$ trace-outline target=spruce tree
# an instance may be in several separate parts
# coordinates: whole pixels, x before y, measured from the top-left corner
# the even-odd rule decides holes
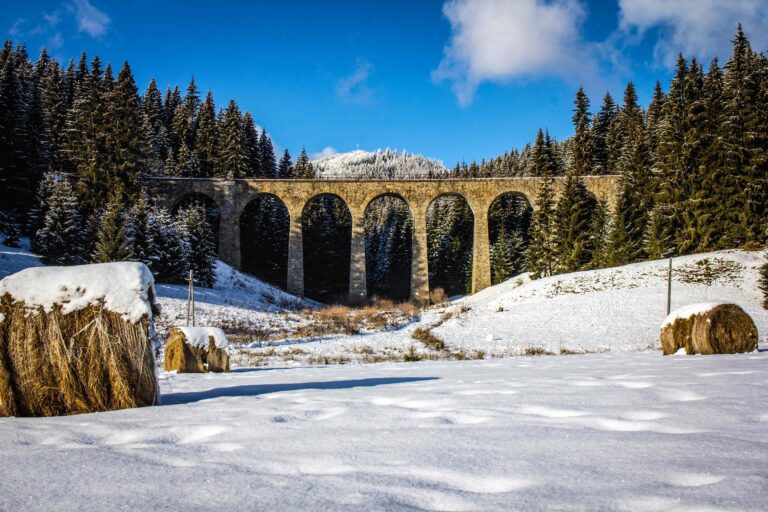
[[[572,151],[571,168],[575,176],[584,176],[592,173],[593,161],[593,148],[590,105],[589,100],[582,87],[578,89],[574,103],[574,110],[572,119],[575,129],[575,134],[572,141]]]
[[[763,293],[763,307],[768,310],[768,256],[766,256],[765,263],[760,267],[759,274],[759,286]]]
[[[527,267],[533,279],[549,276],[553,274],[557,265],[556,259],[555,230],[556,223],[553,184],[553,177],[554,159],[552,154],[551,141],[547,133],[546,137],[540,129],[533,147],[531,157],[535,171],[541,179],[536,201],[536,208],[533,215],[529,233],[530,241],[527,252]]]
[[[194,282],[199,286],[211,288],[214,284],[216,276],[216,256],[213,238],[213,232],[206,218],[206,211],[203,205],[197,204],[181,210],[177,213],[177,221],[180,225],[186,239],[189,250],[188,268],[193,271]]]
[[[254,120],[250,112],[247,112],[243,118],[243,138],[247,159],[247,165],[245,175],[248,177],[260,178],[264,177],[261,168],[261,156],[259,142],[259,135],[256,128]]]
[[[56,176],[51,179],[49,195],[45,200],[46,208],[42,226],[36,233],[33,242],[33,249],[42,256],[44,262],[50,264],[76,264],[85,263],[84,255],[83,224],[82,218],[78,209],[78,200],[73,189],[67,179],[61,176]]]
[[[295,177],[303,179],[310,179],[315,177],[315,173],[313,165],[309,159],[307,154],[305,148],[302,148],[300,155],[297,159],[294,168],[294,173]]]
[[[278,173],[278,178],[283,179],[295,178],[294,168],[289,151],[285,149],[282,157],[279,164]]]
[[[243,120],[239,110],[234,100],[230,100],[229,104],[223,116],[221,123],[220,147],[219,154],[219,166],[217,170],[217,176],[229,179],[237,179],[242,177],[245,173],[247,168],[248,158],[245,146],[243,124]]]
[[[131,255],[131,248],[126,245],[125,215],[123,214],[124,204],[119,195],[115,194],[109,201],[99,219],[99,225],[94,253],[91,260],[96,263],[101,263],[127,260]]]
[[[654,202],[649,219],[648,234],[646,238],[645,250],[650,258],[663,258],[677,253],[678,234],[683,224],[682,203],[684,199],[686,171],[684,156],[684,145],[686,126],[685,112],[687,107],[685,99],[685,84],[688,73],[688,64],[681,54],[678,59],[676,74],[672,81],[669,93],[663,107],[661,120],[658,125],[658,143],[655,160],[652,168],[654,187]]]
[[[609,166],[610,157],[608,144],[611,127],[617,115],[617,107],[610,93],[606,92],[601,109],[595,116],[593,125],[592,136],[592,143],[594,174],[609,174],[611,170]]]
[[[197,129],[195,133],[194,152],[200,167],[200,176],[205,177],[211,177],[215,175],[219,160],[219,129],[216,116],[216,111],[212,92],[209,90],[206,95],[205,101],[199,107]]]
[[[259,149],[261,160],[260,170],[265,178],[273,178],[277,177],[277,165],[272,142],[267,133],[266,130],[262,130],[259,141]]]
[[[131,253],[129,259],[149,264],[149,256],[152,251],[149,238],[149,223],[150,207],[146,197],[143,193],[127,213],[125,224],[125,242]]]
[[[148,214],[147,235],[149,251],[147,255],[147,263],[157,282],[168,283],[185,283],[188,278],[190,253],[188,242],[182,231],[166,209],[152,208]]]

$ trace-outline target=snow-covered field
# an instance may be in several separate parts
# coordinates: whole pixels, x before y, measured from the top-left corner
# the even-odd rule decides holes
[[[0,449],[3,473],[0,483],[0,510],[630,510],[634,511],[719,510],[764,510],[768,499],[768,441],[768,352],[722,356],[662,356],[657,352],[626,352],[572,356],[268,369],[243,369],[230,374],[178,375],[162,382],[164,406],[68,417],[0,419]]]
[[[398,330],[363,333],[351,336],[328,336],[321,338],[279,340],[260,344],[265,347],[244,350],[237,353],[234,360],[249,364],[278,365],[320,362],[362,362],[400,360],[412,351],[423,358],[488,358],[540,354],[639,351],[659,349],[659,329],[666,316],[668,259],[613,268],[555,276],[533,281],[525,277],[518,277],[443,307],[433,308],[423,313],[419,320]],[[749,313],[756,323],[761,341],[768,341],[768,311],[764,309],[757,283],[759,266],[765,261],[763,252],[732,250],[673,258],[672,309],[694,303],[727,301],[737,303]],[[444,351],[429,350],[411,337],[416,328],[428,328],[447,345]]]

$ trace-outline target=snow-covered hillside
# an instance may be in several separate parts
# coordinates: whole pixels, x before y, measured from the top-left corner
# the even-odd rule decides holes
[[[442,510],[610,510],[625,511],[764,510],[767,500],[768,353],[715,356],[664,356],[657,352],[473,361],[452,361],[280,369],[245,369],[228,374],[181,374],[162,382],[162,406],[56,418],[0,418],[0,447],[4,473],[0,481],[0,510],[19,511],[42,510]]]
[[[399,152],[395,150],[386,149],[373,152],[358,150],[323,158],[312,162],[319,177],[326,178],[346,177],[365,178],[379,178],[384,179],[438,176],[447,172],[441,161],[409,153],[407,151]]]
[[[403,359],[408,357],[437,358],[484,358],[528,355],[655,350],[659,349],[659,328],[666,315],[666,285],[668,260],[659,260],[620,267],[561,275],[533,281],[521,276],[456,301],[445,307],[433,308],[422,314],[420,320],[399,330],[344,336],[279,341],[248,349],[239,354],[247,364],[284,365],[287,360],[299,365],[314,362],[371,362]],[[674,258],[672,308],[699,302],[726,301],[738,303],[751,315],[757,325],[761,342],[768,341],[768,311],[762,308],[760,291],[757,286],[757,272],[764,259],[764,252],[748,252],[732,250]],[[438,351],[429,349],[411,337],[417,329],[428,329],[445,343],[445,349]]]
[[[235,334],[259,332],[270,333],[290,331],[293,324],[301,324],[304,320],[289,313],[293,311],[319,306],[316,302],[296,297],[237,270],[218,260],[216,268],[216,282],[212,288],[197,287],[195,291],[197,325],[210,325],[223,328]],[[172,326],[185,325],[187,301],[187,286],[156,283],[157,301],[163,311],[156,319],[157,330],[162,335],[166,334]],[[41,266],[40,257],[31,251],[28,239],[21,239],[21,248],[10,248],[0,244],[0,279],[29,267]]]

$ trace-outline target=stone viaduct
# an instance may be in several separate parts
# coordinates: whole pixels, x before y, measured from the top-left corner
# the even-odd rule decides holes
[[[144,183],[155,205],[172,209],[187,196],[200,193],[215,202],[220,210],[219,243],[219,258],[229,264],[240,269],[240,215],[248,203],[259,195],[270,194],[280,199],[288,210],[290,219],[287,292],[302,297],[304,290],[302,216],[305,205],[316,196],[329,194],[341,198],[351,213],[352,224],[349,301],[354,304],[365,302],[367,295],[366,285],[364,217],[367,204],[381,196],[395,196],[404,200],[410,209],[413,221],[411,272],[411,298],[418,302],[427,301],[429,296],[427,247],[427,210],[432,201],[443,195],[458,195],[466,200],[474,215],[472,294],[491,285],[488,213],[493,200],[504,194],[516,194],[525,197],[535,210],[536,195],[542,179],[533,177],[518,178],[358,180],[354,179],[274,180],[250,179],[147,178]],[[615,203],[618,189],[618,176],[588,176],[583,178],[589,192],[612,207]],[[565,178],[554,178],[555,198],[561,193]]]

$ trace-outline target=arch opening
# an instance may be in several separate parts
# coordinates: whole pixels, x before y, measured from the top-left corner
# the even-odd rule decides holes
[[[303,260],[304,264],[304,292],[307,297],[326,303],[348,303],[352,225],[351,213],[342,199],[332,194],[321,194],[310,199],[303,208],[302,217]]]
[[[434,199],[427,209],[427,234],[430,295],[440,295],[439,288],[448,296],[471,294],[474,216],[468,202],[463,196],[456,194],[445,194]]]
[[[205,208],[206,214],[206,219],[210,226],[213,232],[214,241],[214,245],[217,255],[219,250],[221,211],[218,205],[212,198],[205,194],[199,193],[191,193],[183,196],[177,200],[171,212],[174,217],[178,215],[180,211],[199,205]]]
[[[379,297],[405,302],[410,296],[413,229],[413,219],[411,211],[406,201],[398,195],[387,194],[378,196],[367,204],[364,215],[365,237],[366,285],[368,298]]]
[[[241,264],[242,270],[257,277],[265,282],[285,288],[287,280],[289,232],[290,219],[288,210],[284,203],[277,196],[270,194],[259,194],[246,205],[240,216],[240,238]]]
[[[526,252],[530,241],[529,232],[533,211],[531,204],[524,195],[516,193],[502,193],[492,203],[488,212],[491,281],[493,285],[503,282],[527,270]]]

